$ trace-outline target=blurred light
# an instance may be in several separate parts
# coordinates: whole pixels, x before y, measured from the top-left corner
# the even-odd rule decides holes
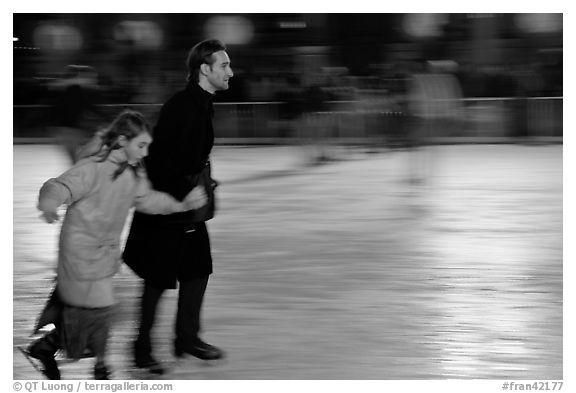
[[[15,42],[19,41],[19,38],[15,37],[13,37],[13,42]]]
[[[459,66],[458,63],[452,60],[430,60],[426,63],[435,70],[442,72],[453,73],[457,71]]]
[[[240,16],[215,16],[207,20],[204,29],[206,38],[218,39],[227,44],[237,45],[249,43],[252,39],[254,34],[254,27],[251,21],[244,17]]]
[[[515,18],[515,22],[518,27],[525,32],[532,33],[550,33],[561,32],[563,28],[563,23],[562,14],[557,13],[557,14],[552,13],[544,14],[528,13],[530,14],[517,14]]]
[[[405,32],[414,37],[419,38],[428,38],[440,36],[443,34],[442,26],[448,22],[448,15],[436,13],[431,14],[419,13],[410,13],[405,15],[404,14],[402,26]]]
[[[469,19],[485,19],[492,18],[496,15],[495,14],[489,13],[473,13],[471,14],[466,14],[466,17]]]
[[[307,25],[305,21],[282,21],[284,22],[279,22],[279,27],[283,29],[303,29],[307,27]]]
[[[83,44],[83,40],[81,32],[76,27],[63,24],[54,24],[49,22],[40,25],[34,30],[33,39],[35,46],[42,48],[44,50],[68,51],[75,50],[79,50]]]
[[[149,21],[133,21],[125,20],[127,21],[122,21],[117,24],[114,29],[114,38],[118,41],[130,42],[136,47],[150,49],[156,49],[163,45],[163,31],[155,22]]]

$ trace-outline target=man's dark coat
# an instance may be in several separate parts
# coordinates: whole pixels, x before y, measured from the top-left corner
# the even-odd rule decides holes
[[[212,124],[213,112],[212,95],[201,88],[195,83],[189,83],[185,90],[177,93],[165,103],[160,112],[158,121],[153,133],[153,139],[145,165],[153,187],[157,190],[167,192],[180,201],[195,187],[195,180],[206,164],[214,142],[214,134]],[[160,288],[176,288],[176,279],[183,280],[202,277],[212,274],[212,262],[209,238],[205,223],[192,223],[190,212],[178,213],[167,215],[148,215],[136,211],[123,255],[125,263],[150,285]]]

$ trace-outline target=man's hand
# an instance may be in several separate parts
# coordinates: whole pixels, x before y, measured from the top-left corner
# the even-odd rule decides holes
[[[47,223],[53,223],[58,221],[59,220],[59,216],[57,212],[58,211],[44,211],[41,216]]]
[[[208,200],[205,190],[202,186],[195,186],[189,193],[183,201],[185,205],[189,210],[193,210],[198,209],[207,204]]]

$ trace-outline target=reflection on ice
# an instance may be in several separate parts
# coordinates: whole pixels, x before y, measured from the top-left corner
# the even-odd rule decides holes
[[[346,152],[340,161],[312,168],[302,166],[295,147],[217,148],[214,155],[215,177],[221,181],[219,215],[210,223],[216,272],[206,298],[205,335],[230,353],[229,361],[216,367],[202,367],[196,362],[175,363],[170,353],[175,299],[173,292],[163,300],[155,331],[159,357],[172,369],[166,379],[502,379],[562,379],[562,146],[448,146],[429,148],[433,164],[427,183],[416,186],[405,181],[410,156],[405,151],[366,155]],[[37,190],[41,183],[68,164],[49,146],[15,146],[14,151],[14,306],[14,346],[24,343],[52,283],[57,234],[57,228],[40,222],[34,209]],[[135,330],[138,281],[127,268],[116,279],[120,299],[119,320],[111,341],[111,358],[116,378],[137,379],[130,368],[130,346]],[[14,378],[37,378],[24,360],[14,355]],[[78,378],[87,377],[85,364],[66,364],[63,372]]]

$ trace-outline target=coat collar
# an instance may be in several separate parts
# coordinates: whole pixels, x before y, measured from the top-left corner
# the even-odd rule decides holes
[[[112,150],[109,155],[108,154],[107,160],[112,162],[116,164],[120,164],[127,163],[127,156],[124,150],[122,149],[118,149],[116,150]]]
[[[124,150],[120,149],[111,151],[107,158],[107,160],[113,163],[119,165],[113,174],[113,179],[115,179],[119,176],[129,167],[137,177],[139,173],[143,168],[141,163],[137,163],[134,165],[130,164],[127,159],[127,156]]]
[[[211,110],[213,102],[214,95],[201,88],[196,82],[189,82],[186,88],[186,92],[192,95],[197,103],[199,103],[202,108],[206,110]]]

